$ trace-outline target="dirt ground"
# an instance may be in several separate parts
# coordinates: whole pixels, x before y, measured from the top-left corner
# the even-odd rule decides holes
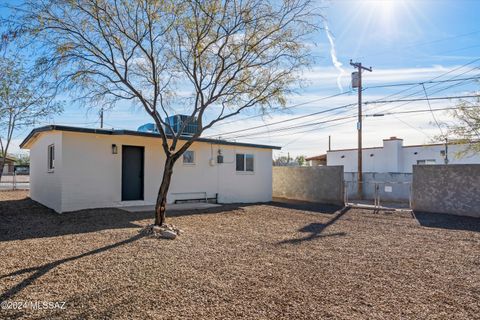
[[[174,241],[158,240],[141,236],[138,230],[152,221],[152,213],[130,213],[117,209],[97,209],[59,215],[28,199],[25,192],[0,192],[0,300],[2,304],[0,318],[55,319],[362,319],[480,319],[480,219],[466,218],[443,215],[382,212],[378,213],[353,209],[343,210],[333,207],[280,202],[258,205],[229,205],[216,210],[175,213],[168,220],[186,232]]]

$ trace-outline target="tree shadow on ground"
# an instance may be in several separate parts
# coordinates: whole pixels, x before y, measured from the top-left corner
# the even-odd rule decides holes
[[[130,213],[119,209],[111,208],[78,211],[69,213],[59,214],[48,208],[28,198],[19,200],[0,201],[0,241],[23,240],[28,239],[59,236],[63,235],[85,233],[108,229],[127,228],[137,228],[140,226],[133,222],[153,217],[151,214],[141,213]]]
[[[288,199],[280,198],[274,198],[273,201],[267,204],[269,205],[282,208],[298,210],[303,211],[308,211],[316,213],[333,214],[337,212],[343,208],[343,206],[328,204],[319,203]]]
[[[283,240],[278,243],[279,245],[286,244],[292,244],[296,245],[305,242],[314,240],[319,238],[337,236],[344,236],[348,235],[344,232],[341,232],[325,234],[324,232],[327,228],[335,223],[345,214],[350,210],[350,207],[345,207],[339,211],[335,216],[325,223],[311,223],[299,229],[298,231],[304,233],[308,233],[308,235],[299,238],[289,239]]]
[[[438,228],[454,230],[463,230],[467,231],[480,232],[480,218],[476,218],[463,216],[454,215],[437,213],[413,212],[414,216],[421,226],[432,228]]]
[[[75,256],[55,261],[48,263],[35,267],[31,267],[22,269],[5,275],[0,275],[0,280],[9,277],[13,277],[29,273],[33,273],[28,277],[4,292],[0,296],[0,301],[4,301],[9,300],[21,291],[30,285],[36,280],[50,271],[55,268],[65,263],[69,262],[110,250],[111,249],[133,242],[143,237],[143,234],[139,234],[132,237],[116,243],[92,250],[82,254]]]
[[[137,212],[130,212],[116,208],[107,208],[91,209],[59,214],[48,208],[28,198],[15,200],[0,201],[0,241],[24,240],[29,239],[86,233],[110,229],[135,228],[141,227],[140,220],[150,219],[152,223],[154,218],[153,211]],[[167,217],[206,213],[217,213],[232,210],[239,209],[239,206],[230,205],[208,209],[196,210],[175,211],[167,212]]]

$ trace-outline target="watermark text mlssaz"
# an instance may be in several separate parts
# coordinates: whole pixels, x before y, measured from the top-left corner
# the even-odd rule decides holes
[[[66,302],[60,301],[17,301],[5,300],[0,303],[0,308],[3,310],[20,310],[24,309],[35,310],[58,309],[66,309]]]

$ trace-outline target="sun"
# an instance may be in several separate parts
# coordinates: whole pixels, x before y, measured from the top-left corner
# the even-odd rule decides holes
[[[365,7],[368,11],[375,11],[375,13],[380,15],[384,18],[392,18],[395,13],[404,5],[404,1],[400,0],[363,0],[365,1],[360,1],[360,5]]]
[[[364,21],[361,23],[369,25],[387,38],[393,38],[397,35],[402,32],[405,26],[405,22],[411,20],[412,16],[412,12],[416,3],[411,0],[360,0],[356,2],[359,14],[358,18]]]

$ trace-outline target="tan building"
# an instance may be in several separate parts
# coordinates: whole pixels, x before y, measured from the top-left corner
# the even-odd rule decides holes
[[[307,158],[304,160],[308,161],[310,166],[323,166],[327,165],[327,156],[326,154],[322,154],[322,155],[315,156]]]
[[[13,174],[14,170],[15,162],[17,159],[12,156],[8,155],[7,156],[4,163],[3,174]]]

